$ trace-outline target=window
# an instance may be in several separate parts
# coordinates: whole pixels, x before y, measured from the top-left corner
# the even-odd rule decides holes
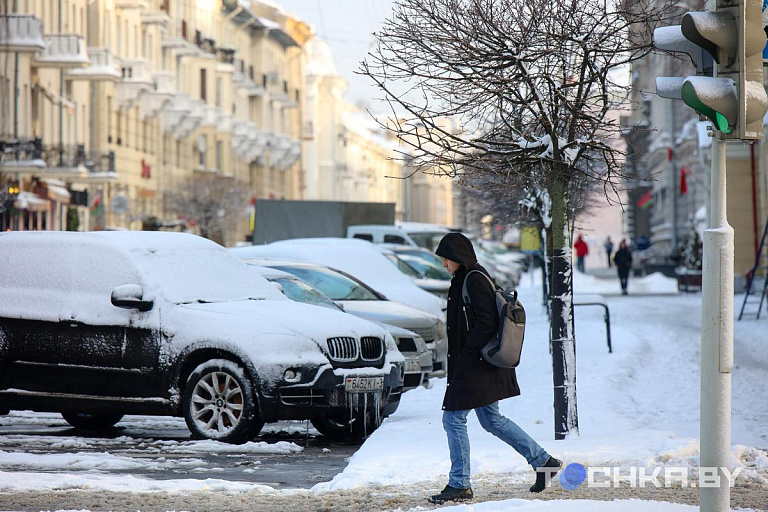
[[[221,77],[217,77],[216,82],[216,94],[215,103],[217,107],[221,107],[222,99],[222,81]]]
[[[107,142],[111,144],[113,140],[112,131],[112,110],[113,112],[112,105],[112,97],[108,95],[107,100]]]
[[[368,242],[373,242],[373,236],[369,234],[356,234],[352,237],[355,238],[365,240],[370,241]]]
[[[396,244],[407,245],[407,244],[404,238],[400,236],[394,235],[385,235],[384,238],[384,243],[391,243]]]
[[[200,135],[198,138],[199,166],[202,168],[206,168],[206,159],[207,141],[205,135]]]
[[[204,67],[200,71],[200,96],[202,100],[207,100],[207,90],[206,86],[207,78],[207,71]]]
[[[122,114],[120,110],[119,109],[116,113],[116,127],[117,131],[116,140],[117,145],[122,145]]]
[[[223,166],[222,164],[223,150],[223,145],[222,141],[218,140],[217,142],[216,140],[216,169],[221,170]]]

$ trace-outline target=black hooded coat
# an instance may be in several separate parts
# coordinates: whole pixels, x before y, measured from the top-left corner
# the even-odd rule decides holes
[[[462,286],[469,270],[478,270],[490,277],[488,273],[478,262],[470,240],[460,233],[448,233],[441,241],[436,251],[437,255],[460,264],[452,279],[448,295],[447,321],[448,333],[448,382],[443,404],[443,410],[466,410],[484,406],[502,399],[519,395],[520,391],[514,368],[499,368],[485,361],[480,352],[496,331],[498,323],[498,316],[493,288],[486,278],[473,272],[467,279],[467,289],[471,303],[466,319],[462,305]]]

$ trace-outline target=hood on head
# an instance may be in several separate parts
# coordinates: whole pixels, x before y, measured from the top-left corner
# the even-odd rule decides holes
[[[445,235],[441,240],[435,254],[442,257],[458,263],[466,268],[470,268],[476,264],[477,260],[475,252],[471,242],[467,237],[460,233],[456,232],[452,232]]]

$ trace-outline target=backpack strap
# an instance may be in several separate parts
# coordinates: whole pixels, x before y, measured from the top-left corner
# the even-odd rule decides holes
[[[464,313],[467,330],[470,330],[472,322],[470,321],[471,309],[471,301],[468,293],[467,284],[467,280],[470,274],[477,273],[483,276],[491,285],[493,290],[496,291],[496,286],[489,276],[479,270],[471,270],[466,275],[462,287],[462,308]]]
[[[467,280],[469,276],[473,273],[477,273],[483,276],[491,285],[493,290],[496,291],[496,286],[494,282],[484,273],[479,270],[472,270],[467,273],[463,282],[462,289],[462,302],[464,306],[471,306],[471,301],[469,297],[467,286]]]

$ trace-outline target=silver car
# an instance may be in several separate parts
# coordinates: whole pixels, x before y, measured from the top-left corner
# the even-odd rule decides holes
[[[375,322],[391,334],[399,350],[405,359],[403,392],[412,389],[428,382],[429,375],[433,372],[432,354],[424,340],[417,334],[397,326],[383,323]],[[294,275],[279,269],[261,266],[246,260],[250,268],[268,281],[276,285],[287,298],[297,302],[324,307],[340,312],[344,310],[320,291]]]
[[[341,271],[320,265],[311,263],[271,259],[247,260],[250,263],[287,272],[310,284],[343,308],[348,313],[381,324],[393,325],[413,332],[423,339],[432,354],[433,369],[429,377],[441,377],[445,375],[447,367],[447,331],[444,323],[436,317],[406,305],[388,300],[385,296],[353,277]]]

